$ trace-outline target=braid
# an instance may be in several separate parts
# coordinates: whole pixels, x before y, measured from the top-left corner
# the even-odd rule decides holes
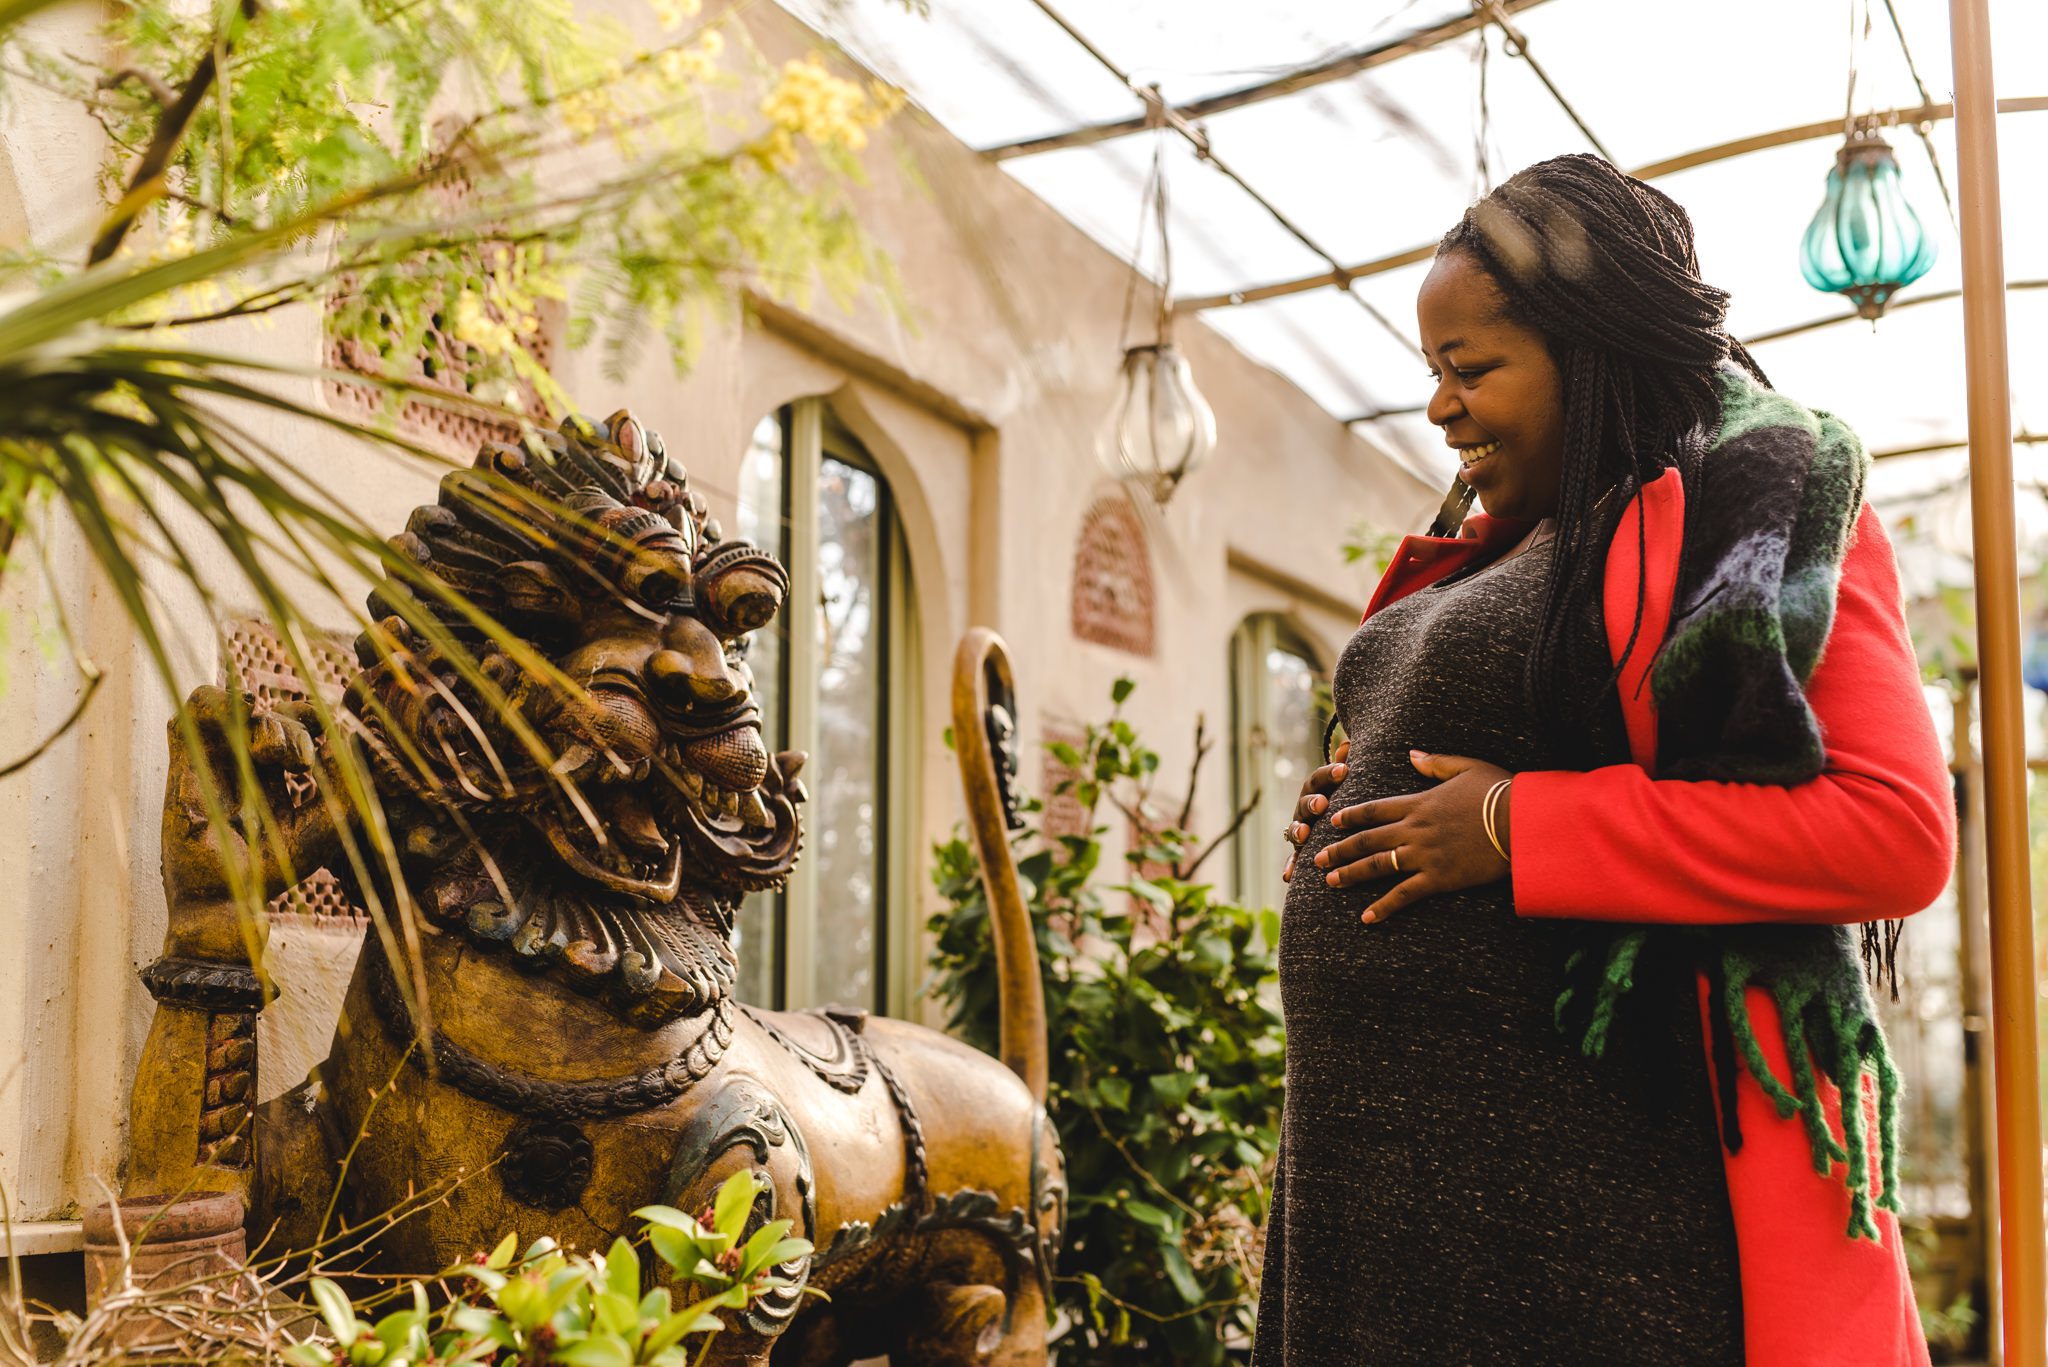
[[[1585,618],[1600,589],[1604,545],[1623,506],[1671,464],[1693,489],[1719,413],[1714,370],[1731,358],[1766,384],[1760,368],[1724,328],[1728,295],[1701,280],[1690,219],[1670,197],[1591,155],[1572,155],[1541,162],[1516,174],[1472,207],[1440,243],[1439,252],[1465,252],[1495,280],[1508,317],[1543,336],[1559,366],[1563,386],[1564,446],[1555,553],[1549,567],[1541,625],[1527,665],[1531,692],[1543,712],[1567,724],[1591,714],[1620,670],[1596,682],[1574,677],[1569,665],[1572,624]],[[1639,610],[1622,661],[1636,648],[1641,625]]]

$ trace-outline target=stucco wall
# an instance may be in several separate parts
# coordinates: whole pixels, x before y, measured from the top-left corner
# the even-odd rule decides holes
[[[983,622],[1003,633],[1016,660],[1025,744],[1035,745],[1047,721],[1100,716],[1117,675],[1138,680],[1132,710],[1174,776],[1183,772],[1197,714],[1221,728],[1228,715],[1228,638],[1248,611],[1285,611],[1330,658],[1348,633],[1367,585],[1338,549],[1355,521],[1412,527],[1436,498],[1306,398],[1195,322],[1180,337],[1219,420],[1218,452],[1161,513],[1143,510],[1156,596],[1156,643],[1149,658],[1074,639],[1070,626],[1072,557],[1083,511],[1110,486],[1093,463],[1094,433],[1112,398],[1126,268],[1011,180],[911,110],[873,141],[855,198],[863,225],[897,265],[899,298],[854,306],[757,301],[717,322],[693,371],[678,379],[665,357],[647,357],[624,385],[604,379],[594,357],[570,352],[557,374],[586,411],[601,415],[628,404],[663,437],[729,526],[739,457],[757,420],[784,401],[822,395],[877,459],[904,514],[922,640],[918,852],[950,828],[960,811],[954,774],[942,742],[952,647],[967,626]],[[151,1004],[133,975],[156,955],[164,923],[156,838],[170,702],[108,596],[62,531],[53,532],[54,588],[96,664],[110,676],[86,722],[0,791],[0,1174],[20,1219],[61,1219],[118,1180],[127,1091]],[[0,233],[66,241],[91,214],[97,132],[79,113],[19,90],[0,130]],[[9,627],[0,738],[6,756],[25,752],[69,710],[77,681],[42,648],[54,617],[50,595],[18,566],[0,589]],[[432,484],[318,435],[275,431],[369,520],[394,530]],[[287,995],[266,1027],[266,1093],[287,1085],[321,1029],[336,956],[299,946],[281,963]],[[183,687],[214,677],[213,624],[246,603],[203,604],[167,584],[166,599],[183,628],[179,664]],[[305,310],[266,329],[216,328],[207,340],[318,364],[323,351],[318,318]],[[817,40],[779,10],[756,4],[743,17],[763,50],[778,58],[814,49]],[[1221,760],[1204,779],[1197,824],[1214,831],[1224,821],[1228,785]],[[89,13],[64,8],[38,21],[85,47]],[[604,4],[638,26],[651,26],[640,6]],[[338,630],[352,627],[339,605],[314,610]]]

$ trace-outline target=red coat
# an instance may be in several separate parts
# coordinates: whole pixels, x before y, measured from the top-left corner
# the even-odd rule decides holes
[[[1827,745],[1828,766],[1816,779],[1794,786],[1655,780],[1656,712],[1646,679],[1655,651],[1639,647],[1619,683],[1633,763],[1586,772],[1533,772],[1517,775],[1510,813],[1514,904],[1520,916],[1695,925],[1759,922],[1852,923],[1911,915],[1940,898],[1955,867],[1956,823],[1949,773],[1929,716],[1905,624],[1895,561],[1879,519],[1866,504],[1842,568],[1833,632],[1806,691]],[[1846,1235],[1850,1203],[1840,1175],[1816,1175],[1802,1121],[1783,1118],[1746,1072],[1737,1087],[1743,1148],[1724,1158],[1740,1261],[1747,1362],[1753,1367],[1910,1367],[1929,1362],[1894,1216],[1879,1210],[1882,1246]],[[1424,585],[1503,552],[1526,527],[1476,515],[1456,539],[1405,539],[1372,600],[1367,615]],[[1674,469],[1647,487],[1642,500],[1647,558],[1641,641],[1662,641],[1672,608],[1683,532],[1684,491]],[[1633,504],[1609,547],[1604,573],[1604,616],[1617,660],[1636,616],[1638,538]],[[1766,990],[1751,988],[1747,1005],[1767,1059],[1788,1089],[1792,1078],[1775,1005]],[[1878,1172],[1875,1098],[1865,1086],[1873,1184]],[[1838,1142],[1840,1096],[1823,1078],[1820,1086]]]

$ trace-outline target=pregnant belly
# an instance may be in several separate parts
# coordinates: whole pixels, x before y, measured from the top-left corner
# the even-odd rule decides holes
[[[1507,881],[1421,898],[1381,923],[1363,924],[1359,915],[1400,878],[1390,877],[1334,889],[1312,862],[1317,853],[1354,832],[1335,829],[1326,818],[1312,823],[1284,901],[1278,960],[1283,1009],[1292,1042],[1298,1032],[1349,1035],[1399,1018],[1411,1027],[1434,1018],[1439,1028],[1456,1022],[1484,1030],[1497,1029],[1503,1016],[1538,1008],[1556,994],[1552,927],[1516,918]],[[1414,790],[1412,769],[1406,787],[1397,787],[1390,775],[1353,772],[1333,795],[1332,809]]]

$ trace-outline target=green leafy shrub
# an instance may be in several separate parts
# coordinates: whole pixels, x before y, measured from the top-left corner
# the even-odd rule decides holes
[[[605,1254],[570,1254],[543,1237],[515,1259],[516,1235],[508,1235],[490,1255],[450,1269],[431,1282],[458,1289],[435,1310],[428,1280],[411,1281],[376,1298],[403,1304],[371,1322],[334,1280],[312,1277],[309,1288],[332,1339],[313,1337],[284,1351],[293,1367],[423,1367],[484,1362],[582,1367],[678,1367],[702,1361],[725,1324],[719,1312],[744,1310],[755,1298],[792,1285],[771,1269],[811,1250],[807,1241],[787,1237],[790,1220],[774,1220],[740,1241],[760,1184],[753,1172],[741,1171],[724,1183],[711,1208],[697,1218],[663,1205],[637,1210],[654,1253],[699,1296],[677,1308],[666,1286],[642,1293],[642,1263],[631,1243],[619,1237]]]
[[[1206,744],[1198,728],[1195,766],[1177,816],[1165,821],[1152,815],[1159,760],[1120,713],[1133,685],[1119,679],[1110,720],[1087,729],[1083,744],[1048,747],[1076,776],[1059,786],[1086,810],[1089,833],[1045,845],[1035,827],[1018,835],[1020,872],[1036,932],[1052,1044],[1050,1106],[1067,1159],[1070,1220],[1055,1282],[1062,1362],[1216,1364],[1242,1357],[1249,1343],[1280,1112],[1284,1041],[1274,985],[1278,914],[1234,905],[1195,876],[1247,815],[1206,846],[1186,830]],[[949,1010],[952,1029],[992,1053],[997,1025],[995,960],[978,861],[969,842],[958,837],[935,848],[934,881],[949,907],[930,922],[936,941],[930,990]],[[1133,835],[1121,883],[1100,878],[1105,827],[1095,822],[1105,804],[1128,819]]]

